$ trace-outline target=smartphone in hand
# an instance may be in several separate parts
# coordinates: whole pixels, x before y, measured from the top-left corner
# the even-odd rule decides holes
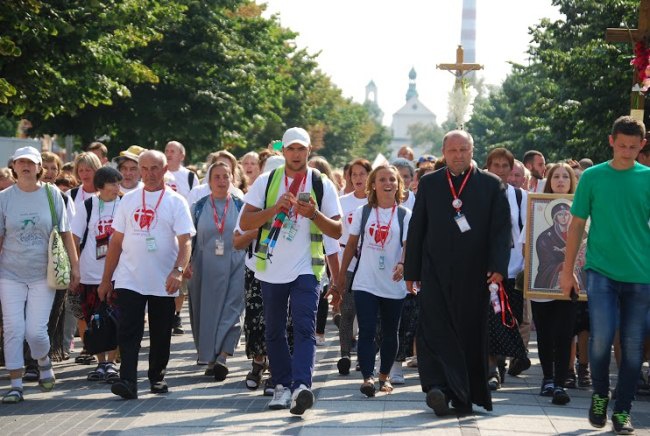
[[[298,194],[298,201],[309,203],[310,201],[311,196],[309,192],[301,192],[299,193]]]

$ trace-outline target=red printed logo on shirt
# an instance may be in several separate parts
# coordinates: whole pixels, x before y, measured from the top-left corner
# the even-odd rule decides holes
[[[134,211],[133,217],[138,226],[143,230],[147,230],[155,227],[155,211],[152,209],[139,207]]]
[[[353,216],[353,212],[352,212],[348,214],[347,219],[348,224],[351,224],[352,222]]]
[[[113,233],[112,224],[113,220],[111,216],[107,218],[101,218],[97,223],[97,234],[99,235],[103,235],[107,234],[110,235]]]
[[[169,187],[174,191],[176,192],[178,191],[178,187],[175,182],[176,181],[167,181],[165,184]]]
[[[369,233],[372,238],[376,244],[381,244],[387,242],[387,238],[389,233],[389,227],[386,225],[377,225],[377,223],[372,223],[369,228]]]

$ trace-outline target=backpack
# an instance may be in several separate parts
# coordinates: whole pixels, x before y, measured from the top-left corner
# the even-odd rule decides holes
[[[192,190],[193,186],[193,183],[196,176],[194,172],[190,171],[189,170],[188,177],[188,182],[189,190]]]
[[[196,201],[194,211],[192,218],[195,229],[197,229],[199,219],[203,209],[210,195],[209,194]],[[234,204],[238,212],[240,211],[243,206],[243,200],[233,194],[230,194],[230,197]],[[192,238],[192,248],[191,252],[194,253],[194,248],[196,244],[196,233]]]
[[[522,190],[519,188],[514,188],[516,200],[518,207],[518,220],[520,232],[523,230],[523,223],[521,217],[521,206],[523,195]]]

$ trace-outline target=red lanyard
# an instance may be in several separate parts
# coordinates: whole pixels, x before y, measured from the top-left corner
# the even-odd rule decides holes
[[[305,187],[308,173],[306,173],[303,179],[298,188],[298,193],[303,191],[304,187]],[[289,192],[288,179],[288,178],[285,172],[284,177],[285,194]],[[298,214],[295,214],[294,218],[294,222],[297,222],[298,216]],[[289,218],[291,218],[290,215]]]
[[[376,214],[377,229],[374,231],[379,232],[380,238],[379,238],[381,245],[383,251],[385,243],[388,236],[390,229],[393,217],[396,207],[396,202],[392,207],[390,219],[388,223],[386,233],[381,232],[381,228],[379,215],[378,211],[379,207],[375,207]]]
[[[226,202],[222,218],[220,221],[217,213],[214,198],[211,197],[212,203],[213,213],[213,217],[217,230],[221,236],[223,235],[226,219],[228,209],[230,200],[229,194],[226,198]]]
[[[501,312],[502,324],[508,328],[513,328],[517,325],[517,321],[513,314],[509,303],[509,299],[502,283],[499,283],[499,297],[501,308]],[[510,316],[510,322],[507,322],[507,317],[508,313]]]
[[[453,198],[452,205],[453,208],[456,209],[457,214],[460,215],[461,213],[461,208],[463,204],[459,197],[462,193],[467,182],[470,176],[472,170],[472,166],[471,164],[467,171],[467,173],[459,189],[457,194],[452,182],[450,170],[447,167],[447,173],[446,171],[447,178]]]
[[[150,220],[149,218],[147,221],[147,231],[149,231],[151,223],[152,222],[154,217],[157,210],[165,193],[165,185],[163,185],[162,191],[156,205],[153,210],[153,215]],[[148,212],[145,201],[145,190],[143,187],[142,192],[142,216],[146,216],[146,212]]]

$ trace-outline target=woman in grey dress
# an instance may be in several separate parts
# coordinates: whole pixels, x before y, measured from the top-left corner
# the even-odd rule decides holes
[[[190,279],[188,283],[189,293],[190,320],[195,344],[198,355],[198,364],[209,365],[205,375],[214,375],[215,381],[224,381],[228,373],[225,359],[233,354],[241,333],[244,304],[244,252],[233,235],[242,201],[228,192],[232,181],[232,173],[229,166],[222,162],[217,162],[208,168],[207,179],[210,189],[210,194],[197,201],[191,208],[197,233],[193,241],[191,264],[188,273]]]

